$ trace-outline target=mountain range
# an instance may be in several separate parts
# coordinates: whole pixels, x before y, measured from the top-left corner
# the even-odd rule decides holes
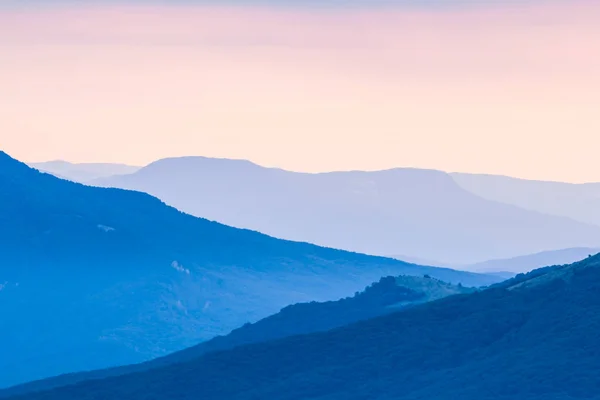
[[[277,239],[254,231],[237,229],[186,214],[145,193],[87,186],[37,171],[0,151],[0,313],[4,328],[0,330],[0,387],[61,374],[143,362],[199,343],[275,313],[285,306],[299,302],[336,300],[352,294],[385,275],[428,275],[449,282],[472,286],[488,285],[501,281],[499,277],[416,265],[394,260]]]
[[[414,263],[440,267],[442,266],[462,270],[493,274],[500,274],[508,279],[516,274],[551,265],[561,265],[573,263],[583,259],[590,255],[594,255],[600,253],[600,248],[571,248],[558,250],[548,251],[516,257],[504,259],[490,260],[473,264],[467,264],[445,265],[443,263],[429,260],[412,258],[400,255],[390,257]]]
[[[95,179],[104,178],[116,175],[128,174],[136,172],[140,167],[122,164],[108,163],[72,163],[60,160],[35,163],[29,163],[30,166],[43,172],[49,173],[61,178],[77,182],[83,183],[91,181]]]
[[[467,265],[494,259],[503,259],[546,251],[582,247],[596,248],[600,246],[600,226],[575,220],[569,217],[549,214],[481,197],[459,185],[452,175],[439,171],[402,168],[371,172],[356,171],[309,174],[262,167],[247,161],[193,157],[159,160],[133,173],[94,180],[88,183],[99,186],[129,189],[146,192],[187,213],[241,228],[253,229],[278,237],[369,254],[386,256],[400,254],[413,258],[438,260],[443,265]]]
[[[244,400],[248,399],[317,400],[459,399],[468,400],[552,400],[600,399],[600,340],[600,254],[571,265],[548,267],[518,276],[488,289],[449,297],[327,331],[294,336],[207,353],[193,359],[140,372],[102,379],[85,381],[76,384],[13,398],[22,400],[151,399],[195,399]]]
[[[351,297],[335,301],[302,303],[292,305],[284,308],[278,313],[252,324],[246,324],[225,336],[219,336],[195,346],[144,363],[81,373],[68,374],[28,383],[0,391],[0,398],[40,391],[73,384],[87,380],[104,378],[149,370],[155,368],[189,361],[209,352],[228,350],[243,345],[268,341],[295,335],[325,331],[359,321],[394,312],[411,306],[457,294],[472,293],[475,289],[445,283],[430,277],[405,276],[393,277],[384,278]]]
[[[481,197],[488,199],[518,206],[525,209],[537,211],[548,214],[567,217],[582,222],[600,225],[600,183],[590,183],[578,184],[559,182],[527,180],[495,175],[452,173],[452,177],[463,188]]]
[[[552,265],[561,265],[570,264],[583,259],[591,255],[595,255],[600,253],[600,248],[571,248],[558,250],[542,252],[524,256],[501,260],[491,260],[466,266],[454,266],[457,268],[484,273],[489,273],[506,272],[516,274]]]

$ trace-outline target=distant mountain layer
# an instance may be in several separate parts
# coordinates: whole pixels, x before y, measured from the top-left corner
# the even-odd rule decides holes
[[[409,259],[403,256],[390,256],[393,258],[413,262],[417,262],[421,264],[440,267],[447,267],[483,273],[494,274],[502,273],[507,278],[515,274],[526,272],[539,268],[547,266],[570,264],[581,260],[591,255],[595,255],[600,253],[600,248],[571,248],[559,250],[542,252],[508,259],[491,260],[474,264],[458,265],[445,265],[439,262],[423,260]]]
[[[386,275],[429,275],[449,282],[472,286],[488,285],[500,281],[499,277],[417,266],[393,260],[276,239],[256,232],[232,228],[182,213],[143,193],[85,186],[38,172],[0,152],[0,309],[3,327],[0,331],[0,387],[60,374],[141,362],[188,347],[279,311],[282,307],[299,302],[335,300],[347,296]]]
[[[296,336],[238,347],[227,351],[209,353],[195,359],[138,373],[85,382],[49,391],[18,397],[23,400],[150,399],[186,399],[229,400],[264,399],[294,400],[425,399],[448,400],[548,400],[600,399],[600,312],[600,255],[572,265],[547,268],[524,275],[492,288],[471,294],[450,297],[329,331]]]
[[[581,222],[594,224],[600,226],[600,183],[576,184],[557,182],[526,180],[502,176],[460,173],[452,173],[452,178],[463,188],[483,198],[517,206],[526,209],[554,215],[568,217]]]
[[[84,183],[96,179],[117,175],[128,174],[136,172],[140,167],[121,164],[101,163],[85,163],[75,164],[59,160],[46,162],[34,163],[28,165],[43,172],[49,173],[61,178],[70,180],[76,182]]]
[[[528,272],[532,270],[546,266],[570,264],[581,260],[591,255],[595,255],[600,253],[600,248],[571,248],[560,250],[543,252],[504,260],[493,260],[462,267],[467,270],[485,273],[492,273],[502,271],[516,273]]]
[[[183,211],[234,226],[252,229],[286,239],[312,242],[320,245],[378,255],[402,254],[419,259],[440,260],[449,264],[470,264],[492,259],[500,259],[550,250],[577,247],[600,247],[600,227],[484,199],[460,187],[450,175],[438,171],[411,169],[397,169],[373,172],[339,172],[316,174],[297,173],[261,167],[247,161],[186,157],[160,160],[132,174],[97,180],[91,183],[99,186],[114,187],[144,191]]]
[[[457,294],[472,293],[475,289],[444,283],[433,278],[409,276],[383,278],[356,295],[338,301],[302,303],[286,307],[276,314],[252,324],[247,324],[225,336],[221,336],[187,349],[145,363],[109,369],[65,375],[29,383],[5,390],[0,390],[0,397],[39,391],[72,384],[86,380],[103,378],[148,370],[154,368],[191,360],[212,351],[221,351],[247,344],[263,342],[299,334],[304,334],[328,330],[355,322],[398,311],[403,308]]]

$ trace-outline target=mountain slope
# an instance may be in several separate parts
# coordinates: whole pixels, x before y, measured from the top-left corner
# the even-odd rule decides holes
[[[220,336],[195,346],[145,363],[95,371],[69,374],[29,383],[0,391],[0,398],[13,395],[45,390],[92,379],[98,379],[135,372],[145,371],[150,369],[191,360],[209,352],[230,349],[241,345],[267,341],[294,335],[328,330],[355,322],[394,312],[400,309],[456,294],[470,293],[476,290],[446,283],[432,278],[411,276],[385,277],[351,297],[335,301],[321,303],[317,302],[301,303],[286,307],[278,313],[252,324],[246,324],[225,336]]]
[[[501,260],[492,260],[466,266],[460,266],[461,269],[484,273],[492,273],[502,271],[517,273],[527,272],[541,267],[552,265],[561,265],[573,263],[592,255],[600,253],[600,248],[571,248],[544,252]]]
[[[456,269],[491,274],[502,274],[508,278],[516,274],[530,271],[547,266],[570,264],[582,260],[590,255],[594,255],[600,253],[600,248],[569,248],[558,250],[548,251],[505,259],[490,260],[473,264],[467,264],[445,265],[439,262],[423,260],[407,259],[401,256],[390,256],[393,258],[420,264],[441,267],[455,268]]]
[[[600,225],[600,183],[576,184],[557,182],[527,180],[503,176],[457,173],[452,173],[452,178],[463,188],[483,198],[517,206],[525,209],[532,210],[554,215],[568,217],[581,222]]]
[[[569,247],[596,247],[600,245],[600,227],[581,223],[567,218],[547,215],[483,199],[463,189],[446,173],[428,170],[400,169],[372,172],[338,172],[318,174],[297,173],[260,167],[247,161],[186,157],[158,161],[132,174],[93,181],[95,185],[139,190],[152,194],[183,211],[234,226],[253,229],[285,239],[307,241],[321,245],[377,255],[401,254],[423,259],[441,260],[450,264],[469,264],[482,261]]]
[[[135,173],[140,167],[122,164],[104,163],[82,163],[76,164],[58,160],[54,161],[35,163],[29,163],[30,166],[43,172],[49,173],[61,178],[70,180],[76,182],[84,183],[95,179],[104,178],[117,175]]]
[[[210,353],[192,361],[129,375],[88,382],[18,398],[31,400],[108,399],[203,399],[238,400],[275,398],[284,400],[389,399],[546,400],[600,399],[600,343],[597,339],[600,329],[600,256],[595,256],[573,265],[549,268],[494,288],[468,295],[454,296],[390,315],[368,320],[327,332],[297,336],[269,342],[239,347],[229,351]]]
[[[289,304],[307,301],[325,301],[343,298],[385,275],[431,275],[446,281],[478,286],[498,282],[500,278],[444,269],[428,268],[396,261],[276,239],[256,232],[236,229],[185,214],[144,193],[91,187],[67,181],[36,171],[0,152],[0,313],[4,328],[0,330],[0,387],[59,374],[140,362],[184,348],[272,314]]]

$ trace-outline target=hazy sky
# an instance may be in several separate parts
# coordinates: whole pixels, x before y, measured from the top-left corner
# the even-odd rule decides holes
[[[53,1],[0,1],[0,54],[0,148],[25,161],[64,159],[77,162],[122,162],[141,165],[168,156],[197,155],[250,159],[264,165],[300,171],[371,169],[408,166],[457,171],[496,173],[531,178],[573,181],[600,181],[600,3],[596,1],[495,1],[473,6],[439,7],[442,2],[392,1],[391,7],[368,7],[366,1],[347,2],[361,7],[269,7],[265,1],[233,7],[217,1],[179,1],[175,7],[159,1],[102,2],[103,5],[50,5]]]

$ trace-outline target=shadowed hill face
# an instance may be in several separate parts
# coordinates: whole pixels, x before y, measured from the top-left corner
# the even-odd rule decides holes
[[[2,391],[0,389],[0,397],[39,391],[72,384],[91,379],[98,379],[135,372],[139,372],[167,365],[189,361],[209,352],[226,350],[243,345],[278,339],[294,335],[325,331],[355,322],[398,311],[400,309],[457,294],[471,293],[476,290],[446,283],[433,278],[412,276],[390,277],[380,279],[355,296],[335,301],[302,303],[286,307],[277,313],[253,324],[246,324],[225,336],[221,336],[184,350],[141,364],[69,375],[65,375],[29,383]]]
[[[530,276],[534,281],[547,274],[543,283],[510,290],[500,287],[462,296],[455,296],[426,304],[401,312],[361,322],[327,332],[296,336],[274,341],[239,347],[229,351],[211,353],[191,361],[135,374],[88,382],[19,398],[33,400],[122,398],[135,399],[158,398],[241,400],[258,398],[299,399],[440,399],[493,400],[599,399],[600,343],[597,339],[600,328],[600,271],[598,255],[573,266],[559,268],[563,273],[550,279],[551,268]]]
[[[175,261],[183,266],[192,261],[186,255],[195,256],[195,263],[208,262],[223,262],[235,265],[237,258],[283,257],[289,249],[298,254],[318,256],[319,251],[336,253],[332,250],[323,250],[310,245],[281,242],[255,232],[235,230],[210,221],[194,218],[162,204],[159,200],[142,193],[111,189],[101,190],[57,179],[49,175],[41,174],[4,156],[2,164],[2,184],[3,193],[1,215],[5,222],[3,229],[4,239],[12,243],[12,247],[3,253],[3,257],[13,256],[23,264],[41,261],[59,264],[65,261],[75,261],[82,255],[96,263],[103,263],[106,257],[123,265],[132,259],[148,261],[169,266]],[[228,242],[238,234],[241,241]]]
[[[420,259],[442,260],[450,265],[464,264],[570,247],[594,247],[600,245],[600,227],[577,222],[567,218],[547,215],[484,199],[473,194],[457,185],[450,175],[438,171],[411,169],[397,169],[373,172],[338,172],[318,174],[297,173],[276,169],[264,168],[246,161],[186,157],[158,161],[133,174],[93,181],[95,185],[139,190],[152,194],[183,211],[234,226],[253,229],[282,238],[311,242],[331,247],[380,255],[403,254]]]
[[[275,239],[256,232],[236,229],[185,214],[144,193],[85,186],[38,172],[0,152],[0,283],[0,314],[8,329],[0,329],[0,386],[71,372],[140,362],[184,348],[272,314],[288,304],[314,300],[321,301],[338,299],[356,291],[385,275],[428,274],[448,281],[477,286],[498,282],[499,278],[412,265],[392,260]]]

